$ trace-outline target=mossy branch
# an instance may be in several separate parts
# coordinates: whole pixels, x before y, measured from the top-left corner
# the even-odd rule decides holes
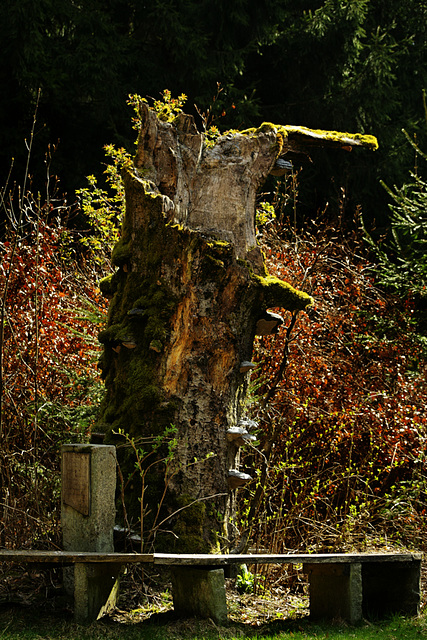
[[[274,276],[268,275],[264,277],[253,274],[252,278],[262,289],[262,296],[266,307],[280,307],[292,312],[304,310],[308,307],[314,304],[314,299],[308,294],[295,288],[288,283]]]

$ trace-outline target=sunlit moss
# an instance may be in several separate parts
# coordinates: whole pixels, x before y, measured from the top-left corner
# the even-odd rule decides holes
[[[285,125],[276,125],[272,123],[265,122],[260,127],[247,129],[239,133],[249,135],[259,135],[259,133],[274,131],[285,138],[300,137],[308,143],[312,139],[318,141],[318,146],[321,146],[322,141],[335,143],[339,146],[359,146],[374,150],[378,149],[378,141],[374,136],[357,133],[340,132],[317,129],[311,129],[303,126]]]
[[[303,310],[314,303],[313,298],[308,294],[295,288],[288,283],[274,276],[269,275],[265,277],[253,274],[252,277],[262,288],[262,295],[266,307],[281,307],[290,311]]]

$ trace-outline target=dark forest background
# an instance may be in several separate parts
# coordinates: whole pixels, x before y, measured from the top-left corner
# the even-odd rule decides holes
[[[0,106],[2,141],[0,149],[0,172],[4,183],[14,157],[12,180],[20,178],[28,156],[25,141],[29,136],[39,89],[40,97],[31,172],[34,189],[43,191],[46,180],[44,162],[48,145],[55,149],[49,171],[61,177],[61,189],[72,203],[75,190],[85,185],[85,175],[102,173],[103,146],[109,142],[132,151],[134,139],[126,100],[129,93],[157,98],[166,87],[174,95],[187,94],[186,111],[208,113],[220,130],[260,125],[263,121],[376,135],[381,148],[374,154],[317,153],[305,166],[299,201],[299,216],[313,216],[327,204],[333,208],[345,188],[347,208],[361,203],[367,220],[383,225],[387,217],[386,195],[379,183],[380,178],[390,185],[403,183],[413,165],[413,153],[402,133],[402,127],[422,145],[425,129],[421,90],[427,86],[427,1],[413,0],[403,3],[396,0],[259,0],[237,0],[231,3],[224,0],[32,0],[3,0],[0,6],[0,44],[2,52]]]

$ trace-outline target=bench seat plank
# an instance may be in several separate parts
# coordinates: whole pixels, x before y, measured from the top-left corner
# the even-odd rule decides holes
[[[154,564],[180,566],[184,565],[193,566],[223,566],[231,564],[334,564],[343,564],[379,562],[396,562],[421,560],[422,553],[396,553],[392,552],[386,553],[376,553],[298,554],[171,554],[153,553]]]
[[[153,563],[153,554],[127,553],[82,552],[72,551],[49,551],[27,550],[8,550],[0,549],[0,561],[7,562],[40,563],[68,564],[81,563],[110,563],[125,564],[130,562],[135,563]]]
[[[63,564],[68,563],[153,563],[158,565],[191,566],[222,566],[233,564],[319,564],[341,563],[346,564],[358,563],[399,562],[418,561],[422,559],[422,553],[382,553],[302,554],[170,554],[156,553],[152,554],[132,553],[117,553],[64,551],[10,550],[0,549],[0,561],[47,563]]]

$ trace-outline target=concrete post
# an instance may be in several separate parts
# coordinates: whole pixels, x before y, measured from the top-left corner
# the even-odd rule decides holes
[[[116,457],[114,446],[98,445],[71,444],[62,446],[62,512],[63,550],[84,551],[109,552],[114,551],[113,540],[113,533],[115,521]]]
[[[171,573],[174,610],[178,616],[192,616],[211,619],[218,624],[225,624],[227,620],[227,610],[224,573],[222,568],[211,569],[204,567],[174,567]]]
[[[116,459],[115,447],[103,445],[70,444],[62,446],[62,490],[61,515],[63,538],[63,548],[67,551],[114,552],[113,532],[115,521]],[[76,563],[73,570],[64,570],[64,585],[69,595],[74,594],[75,618],[80,622],[96,619],[105,612],[105,605],[109,600],[109,607],[113,608],[118,592],[118,578],[120,567],[116,565],[105,566],[101,564],[84,565]]]
[[[74,568],[74,618],[77,623],[82,624],[94,621],[110,611],[115,607],[118,598],[119,582],[118,578],[121,567],[119,564],[106,563],[75,563]]]
[[[304,564],[304,570],[309,576],[310,616],[315,619],[324,618],[341,618],[352,623],[362,620],[362,575],[360,563],[337,564],[321,564]]]
[[[421,580],[421,559],[405,562],[374,562],[364,564],[362,568],[363,584],[363,613],[366,618],[379,618],[394,614],[403,614],[413,616],[418,616],[420,608]]]

